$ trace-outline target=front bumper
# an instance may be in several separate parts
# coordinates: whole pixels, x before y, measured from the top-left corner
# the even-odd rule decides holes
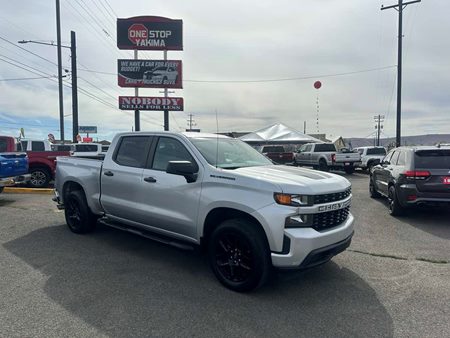
[[[354,218],[350,213],[347,220],[343,223],[333,228],[318,232],[312,228],[288,228],[284,230],[284,235],[289,239],[290,245],[288,253],[280,253],[272,252],[271,256],[273,266],[281,268],[304,268],[313,266],[324,263],[330,259],[335,255],[345,250],[350,244],[354,232],[353,228]]]

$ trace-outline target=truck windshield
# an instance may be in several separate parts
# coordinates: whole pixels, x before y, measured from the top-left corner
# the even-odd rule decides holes
[[[239,140],[226,138],[192,138],[191,141],[204,157],[209,164],[225,169],[234,169],[242,167],[272,165],[272,162],[256,150],[247,144]]]

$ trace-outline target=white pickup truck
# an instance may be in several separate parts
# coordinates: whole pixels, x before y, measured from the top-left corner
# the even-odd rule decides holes
[[[58,157],[54,198],[60,209],[65,209],[66,223],[74,233],[86,233],[93,230],[98,220],[108,225],[182,248],[191,248],[197,245],[203,246],[207,251],[212,270],[222,284],[235,291],[248,291],[262,285],[267,279],[273,266],[280,268],[305,268],[325,263],[349,246],[353,233],[353,217],[349,211],[351,202],[351,185],[347,179],[333,174],[289,166],[273,165],[271,161],[250,146],[239,140],[212,134],[156,132],[137,132],[117,134],[104,160],[69,157]]]
[[[294,155],[294,162],[296,165],[309,166],[323,171],[327,171],[331,169],[339,170],[343,170],[348,174],[352,174],[355,168],[361,161],[361,157],[359,153],[343,149],[338,151],[333,143],[309,143],[301,146],[298,151]]]

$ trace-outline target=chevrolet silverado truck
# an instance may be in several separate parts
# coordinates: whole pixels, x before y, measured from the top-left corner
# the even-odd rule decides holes
[[[28,174],[28,161],[27,154],[25,153],[16,152],[17,148],[15,138],[7,136],[0,136],[0,193],[3,192],[4,188],[5,187],[14,185],[18,183],[25,183],[30,179],[30,175]]]
[[[331,169],[338,170],[342,170],[349,174],[353,173],[357,164],[361,163],[361,157],[359,153],[345,149],[338,151],[333,143],[309,143],[301,146],[295,155],[294,165],[311,166],[322,171],[328,171]]]
[[[276,165],[253,148],[242,141],[215,134],[156,132],[136,132],[116,134],[104,160],[67,157],[57,158],[55,197],[59,209],[64,209],[67,225],[72,232],[80,234],[92,231],[98,221],[110,226],[182,248],[202,247],[206,250],[212,270],[221,283],[232,290],[242,292],[252,290],[264,284],[270,274],[271,268],[306,268],[325,263],[349,246],[353,235],[353,217],[349,211],[351,202],[351,185],[347,179],[334,174],[290,166]]]

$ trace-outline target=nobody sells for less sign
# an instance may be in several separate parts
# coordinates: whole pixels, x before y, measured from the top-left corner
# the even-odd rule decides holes
[[[167,110],[172,111],[183,111],[184,107],[184,102],[183,98],[175,97],[147,97],[125,96],[119,96],[119,109],[124,110],[138,110],[161,111]]]

